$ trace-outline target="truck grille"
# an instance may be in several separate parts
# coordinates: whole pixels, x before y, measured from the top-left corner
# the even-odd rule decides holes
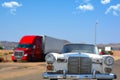
[[[91,69],[92,63],[91,65],[92,62],[90,58],[86,57],[69,57],[68,62],[68,73],[71,74],[87,74],[91,73]]]
[[[20,59],[24,54],[24,52],[22,51],[15,51],[14,54],[15,58]]]

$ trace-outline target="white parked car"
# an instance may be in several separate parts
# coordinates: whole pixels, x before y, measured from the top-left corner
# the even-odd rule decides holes
[[[98,50],[96,46],[91,44],[68,44],[64,46],[62,52],[60,53],[51,53],[47,54],[45,58],[46,62],[46,72],[43,73],[43,78],[46,79],[54,80],[63,79],[89,79],[106,80],[112,80],[116,78],[116,75],[112,73],[112,71],[114,60],[112,56],[110,55],[99,55]]]

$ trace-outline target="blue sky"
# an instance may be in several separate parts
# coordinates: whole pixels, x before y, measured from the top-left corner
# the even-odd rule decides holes
[[[75,43],[79,43],[83,42],[88,43],[94,43],[95,28],[95,24],[96,26],[96,43],[120,43],[120,37],[119,39],[120,29],[120,0],[0,0],[0,32],[1,36],[0,37],[0,41],[13,41],[18,42],[21,37],[25,35],[46,35],[62,39],[65,39]],[[97,26],[96,23],[96,21],[97,22]]]

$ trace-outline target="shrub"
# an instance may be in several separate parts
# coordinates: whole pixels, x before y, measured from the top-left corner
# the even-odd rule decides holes
[[[0,50],[3,50],[3,48],[4,47],[0,46]]]
[[[8,55],[8,53],[4,53],[4,55]]]
[[[4,58],[2,57],[0,57],[0,62],[3,62],[4,60]]]
[[[113,55],[113,52],[112,51],[108,51],[108,54]]]
[[[9,54],[13,54],[13,52],[9,52]]]

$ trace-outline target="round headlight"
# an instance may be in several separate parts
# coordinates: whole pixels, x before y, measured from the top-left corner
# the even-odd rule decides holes
[[[114,63],[114,59],[111,57],[109,56],[105,58],[105,64],[109,66],[113,64]]]
[[[46,62],[49,63],[53,63],[55,61],[55,57],[51,54],[47,54],[45,57]]]

